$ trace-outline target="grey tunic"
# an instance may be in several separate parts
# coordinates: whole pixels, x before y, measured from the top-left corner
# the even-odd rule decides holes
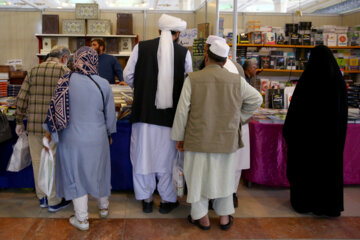
[[[104,94],[106,119],[104,119],[103,106],[103,101],[99,88],[87,76],[76,73],[73,73],[70,80],[69,94],[70,106],[70,122],[67,128],[59,133],[59,140],[57,144],[56,165],[56,192],[58,197],[63,197],[68,200],[80,197],[89,194],[96,198],[108,196],[111,194],[111,175],[110,152],[108,137],[110,134],[116,132],[116,119],[114,102],[111,88],[107,80],[96,75],[91,76],[100,86]]]

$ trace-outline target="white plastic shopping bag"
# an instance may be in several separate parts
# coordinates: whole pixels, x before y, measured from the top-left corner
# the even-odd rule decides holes
[[[31,159],[29,146],[28,139],[27,135],[24,133],[19,136],[17,141],[15,145],[14,146],[12,155],[8,164],[7,171],[14,172],[18,172],[25,168],[31,164]]]
[[[184,155],[183,152],[178,152],[176,158],[173,169],[173,181],[175,188],[177,192],[177,196],[182,197],[183,197],[184,193],[184,186],[185,184],[183,172],[184,159]]]
[[[43,139],[43,145],[47,147],[48,151],[44,148],[42,149],[41,156],[39,172],[38,179],[38,188],[48,196],[50,196],[52,190],[53,184],[54,173],[54,169],[55,161],[54,163],[53,153],[50,146],[54,144],[51,140],[50,144],[48,140],[45,136]]]

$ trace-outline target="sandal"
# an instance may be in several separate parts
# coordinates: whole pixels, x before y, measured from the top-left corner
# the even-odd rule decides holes
[[[228,223],[223,225],[221,223],[220,226],[221,230],[229,230],[232,225],[234,220],[233,217],[234,216],[229,215],[229,221]]]
[[[187,218],[190,223],[198,227],[203,230],[209,230],[211,226],[205,226],[201,225],[199,220],[193,220],[191,216],[192,215],[188,215],[188,216]]]

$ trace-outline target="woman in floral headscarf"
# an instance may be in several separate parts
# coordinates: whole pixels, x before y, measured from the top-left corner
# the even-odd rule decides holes
[[[114,101],[110,85],[107,80],[102,78],[97,75],[98,56],[95,50],[88,47],[82,47],[74,54],[74,72],[64,75],[59,81],[50,105],[46,124],[57,144],[56,161],[56,191],[58,196],[73,201],[75,213],[69,220],[72,225],[81,230],[85,230],[89,228],[87,207],[89,194],[98,199],[101,217],[106,217],[108,213],[108,198],[111,193],[111,187],[110,180],[111,176],[109,138],[112,133],[116,132],[116,121]]]

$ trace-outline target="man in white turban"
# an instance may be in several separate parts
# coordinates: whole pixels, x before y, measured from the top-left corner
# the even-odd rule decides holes
[[[227,60],[229,47],[224,41],[214,41],[205,55],[206,67],[200,71],[190,73],[185,80],[178,105],[172,131],[172,139],[177,141],[176,146],[179,151],[184,151],[184,174],[188,189],[187,202],[191,204],[191,212],[188,217],[188,221],[203,230],[211,229],[208,214],[208,205],[209,199],[214,199],[213,208],[220,217],[220,228],[227,231],[233,223],[232,213],[234,213],[233,196],[235,181],[235,173],[238,162],[237,155],[237,150],[243,146],[241,138],[241,123],[249,120],[252,115],[262,103],[262,98],[259,92],[248,84],[244,78],[240,78],[238,74],[232,73],[225,69],[224,65]]]
[[[249,128],[248,124],[243,124],[241,129],[242,133],[242,139],[244,147],[237,151],[238,157],[238,163],[236,167],[235,182],[234,191],[233,195],[234,207],[237,208],[238,204],[237,192],[241,175],[242,170],[250,168],[250,147],[249,132]],[[227,60],[224,66],[225,69],[232,73],[239,74],[241,77],[246,79],[242,66],[234,60],[227,57]],[[205,55],[210,46],[216,41],[220,41],[226,44],[226,40],[224,38],[214,35],[209,35],[204,46]]]
[[[137,200],[142,200],[143,212],[148,213],[152,212],[153,204],[153,193],[157,186],[161,199],[159,213],[168,213],[178,206],[177,195],[172,182],[172,171],[177,152],[175,146],[175,142],[171,140],[171,130],[176,109],[186,73],[192,72],[192,63],[190,51],[176,43],[181,31],[186,30],[186,22],[178,18],[164,14],[159,19],[160,38],[144,41],[135,46],[124,70],[124,79],[134,90],[134,99],[131,118],[132,124],[132,131],[130,151],[130,156],[133,168],[133,179],[135,196]]]

